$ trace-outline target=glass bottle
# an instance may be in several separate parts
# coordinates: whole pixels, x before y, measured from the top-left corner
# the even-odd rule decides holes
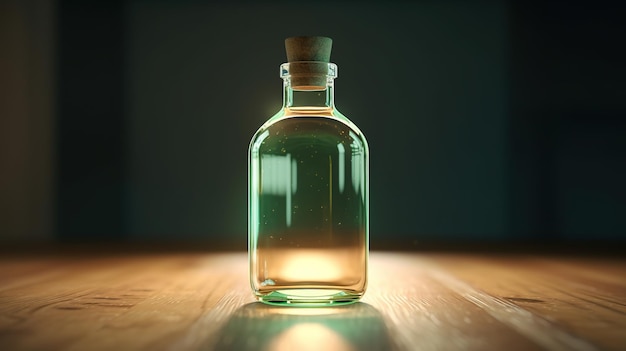
[[[249,254],[251,287],[258,300],[271,304],[320,305],[354,302],[361,298],[366,288],[369,243],[368,162],[368,147],[365,137],[358,128],[335,108],[333,90],[338,66],[329,62],[331,39],[322,37],[296,37],[285,40],[289,62],[281,65],[281,76],[284,82],[283,106],[280,111],[263,124],[251,140],[249,151]]]

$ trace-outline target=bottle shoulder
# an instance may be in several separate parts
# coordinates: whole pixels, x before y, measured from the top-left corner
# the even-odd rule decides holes
[[[250,146],[251,151],[263,149],[263,145],[272,145],[275,143],[283,143],[287,140],[299,140],[299,143],[322,144],[320,143],[333,144],[341,143],[349,145],[358,145],[358,148],[367,152],[368,147],[365,137],[359,128],[345,116],[336,110],[330,111],[307,111],[304,113],[301,111],[288,111],[282,110],[271,118],[258,129],[251,141]]]
[[[362,139],[366,143],[366,137],[357,125],[336,109],[303,110],[293,110],[284,108],[268,119],[256,132],[252,141],[269,129],[274,128],[286,123],[293,124],[303,124],[320,123],[321,120],[331,124],[334,123],[345,126]]]

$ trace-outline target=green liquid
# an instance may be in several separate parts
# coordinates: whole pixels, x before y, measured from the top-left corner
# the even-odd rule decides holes
[[[332,118],[303,116],[282,119],[259,131],[253,140],[250,151],[250,239],[251,283],[256,295],[264,302],[287,303],[354,302],[365,291],[368,242],[367,175],[367,146],[361,134],[347,124]]]

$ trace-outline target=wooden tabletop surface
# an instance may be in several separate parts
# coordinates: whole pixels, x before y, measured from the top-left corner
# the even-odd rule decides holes
[[[314,308],[291,308],[267,306],[254,301],[248,284],[247,257],[244,252],[224,253],[187,252],[102,255],[6,255],[0,258],[0,349],[5,350],[536,350],[626,350],[626,260],[619,258],[557,256],[548,255],[372,252],[370,258],[370,283],[362,302],[342,307]]]

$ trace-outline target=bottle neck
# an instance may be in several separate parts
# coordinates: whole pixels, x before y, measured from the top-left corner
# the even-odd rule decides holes
[[[335,108],[334,103],[334,80],[337,76],[337,67],[334,63],[310,61],[300,61],[281,64],[281,75],[284,85],[283,108],[287,114],[291,111],[296,111],[300,113],[325,111],[333,114]]]
[[[284,79],[283,108],[294,110],[326,110],[335,108],[334,101],[334,86],[333,79],[329,77],[325,86],[293,86],[290,79]]]

